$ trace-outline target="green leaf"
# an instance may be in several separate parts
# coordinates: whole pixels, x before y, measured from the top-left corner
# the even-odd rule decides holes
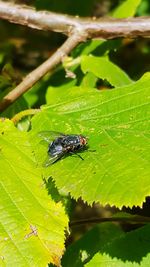
[[[113,63],[106,57],[102,57],[86,56],[82,56],[81,59],[81,68],[84,73],[89,72],[93,73],[96,77],[98,77],[102,79],[106,79],[114,86],[123,86],[132,83],[132,81],[128,76],[126,73]]]
[[[147,96],[150,85],[149,80],[149,75],[146,75],[139,81],[133,85],[115,90],[103,92],[79,87],[67,89],[63,91],[52,89],[51,96],[51,102],[52,106],[45,108],[42,113],[37,115],[33,121],[33,126],[36,132],[48,129],[53,130],[70,133],[83,133],[89,137],[89,142],[91,149],[96,149],[95,153],[86,151],[83,153],[85,160],[81,163],[77,157],[68,157],[47,169],[48,174],[53,176],[56,181],[57,186],[64,192],[70,192],[76,198],[81,197],[90,203],[94,201],[101,201],[102,204],[109,204],[118,206],[127,205],[140,205],[144,199],[149,193],[149,168],[147,163],[148,155],[146,145],[142,138],[147,138],[148,125],[146,121],[148,117],[147,111]],[[141,190],[141,182],[143,186]],[[85,179],[85,172],[86,174],[86,182]]]
[[[83,55],[87,55],[89,54],[102,44],[106,42],[102,40],[97,40],[97,39],[95,40],[89,40],[85,43],[83,43],[79,44],[73,51],[72,54],[75,58],[76,57],[82,54]]]
[[[95,87],[97,81],[97,77],[91,72],[87,72],[89,73],[85,74],[80,85],[83,87]]]
[[[139,5],[142,1],[140,0],[127,0],[125,1],[119,6],[117,8],[113,13],[113,17],[118,18],[124,18],[134,16]]]
[[[138,16],[149,16],[150,6],[150,2],[146,0],[142,0],[140,5],[138,6],[137,13]]]
[[[69,266],[76,267],[81,267],[85,266],[84,264],[90,260],[94,255],[95,254],[103,248],[106,244],[111,242],[118,237],[119,237],[124,234],[123,233],[121,229],[118,226],[111,223],[103,223],[94,227],[89,231],[80,239],[68,247],[62,259],[62,266],[65,267],[71,267]]]
[[[150,252],[148,244],[150,239],[150,226],[148,225],[136,230],[123,235],[118,238],[118,237],[111,242],[106,244],[103,248],[100,248],[99,252],[95,254],[91,261],[84,265],[84,266],[89,267],[107,267],[105,266],[114,267],[144,267],[149,266],[150,258]]]
[[[139,205],[141,206],[146,196],[150,194],[149,171],[150,171],[149,158],[149,153],[147,145],[149,133],[149,116],[148,112],[150,81],[150,74],[148,73],[135,83],[113,90],[100,91],[90,88],[75,87],[62,90],[52,88],[49,100],[50,106],[45,106],[42,112],[33,117],[32,124],[32,133],[36,133],[45,130],[50,130],[68,133],[81,133],[88,137],[90,149],[82,152],[83,161],[76,156],[69,156],[44,169],[45,176],[52,176],[61,193],[68,194],[69,191],[74,199],[81,198],[91,204],[94,202],[100,201],[103,205],[109,204],[118,206],[116,207]],[[37,153],[43,162],[47,156],[47,149],[38,145]],[[94,149],[95,152],[89,151]]]
[[[61,86],[59,87],[50,87],[48,88],[47,99],[46,99],[49,106],[43,106],[44,108],[43,112],[45,109],[51,112],[52,110],[57,111],[57,105],[59,108],[59,106],[64,104],[64,109],[66,105],[68,103],[69,107],[71,105],[72,101],[73,101],[77,98],[83,98],[84,94],[88,93],[89,95],[91,92],[91,96],[93,93],[93,89],[79,86],[80,87],[64,87],[63,90]],[[94,92],[96,91],[97,93],[97,90],[94,90]],[[74,107],[75,109],[77,108],[75,107]],[[35,118],[37,118],[36,115]],[[40,127],[41,129],[40,125],[38,128]],[[34,122],[34,117],[33,120]],[[86,98],[86,95],[85,96]]]
[[[45,187],[44,182],[41,177],[41,169],[36,166],[33,150],[28,137],[27,133],[18,131],[9,120],[0,123],[0,188],[1,195],[0,202],[0,235],[1,239],[0,246],[0,254],[5,266],[45,266],[50,262],[58,265],[64,249],[64,230],[67,225],[67,218],[63,209],[61,202],[55,203],[48,194]]]

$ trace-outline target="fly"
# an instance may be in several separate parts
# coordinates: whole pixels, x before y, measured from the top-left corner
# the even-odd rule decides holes
[[[68,155],[70,154],[74,154],[78,156],[79,158],[83,160],[83,158],[78,154],[77,153],[87,148],[87,139],[86,137],[82,135],[72,134],[65,134],[57,132],[49,131],[44,131],[39,133],[39,136],[48,143],[48,158],[45,163],[45,167],[46,167],[54,163],[63,157]]]

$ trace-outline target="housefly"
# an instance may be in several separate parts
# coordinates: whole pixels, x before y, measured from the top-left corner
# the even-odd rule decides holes
[[[71,154],[76,154],[79,158],[83,160],[83,158],[78,154],[77,153],[87,148],[87,139],[86,137],[82,135],[72,134],[65,134],[57,132],[49,131],[44,131],[39,133],[39,136],[48,143],[48,158],[45,163],[45,167],[46,167],[54,163],[63,157],[68,155]]]

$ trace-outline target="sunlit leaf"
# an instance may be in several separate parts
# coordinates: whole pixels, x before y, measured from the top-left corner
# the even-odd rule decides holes
[[[41,175],[41,170],[37,166],[35,162],[33,150],[28,138],[28,133],[19,132],[8,120],[0,123],[0,188],[1,195],[0,200],[0,235],[1,239],[0,246],[0,257],[5,266],[45,266],[50,262],[51,262],[58,266],[64,250],[64,231],[67,226],[67,218],[63,209],[61,202],[55,203],[48,194],[47,190]]]
[[[86,56],[82,56],[81,61],[81,67],[83,72],[86,73],[86,72],[94,74],[97,77],[108,80],[110,84],[116,87],[117,86],[121,86],[126,85],[132,83],[132,81],[124,71],[122,70],[116,65],[110,61],[109,60],[107,57],[102,57]]]
[[[127,1],[123,1],[123,3],[119,6],[117,7],[113,13],[113,17],[118,18],[124,18],[134,16],[139,5],[142,1],[140,0],[125,0]]]
[[[89,150],[82,152],[83,160],[76,156],[69,156],[61,160],[44,170],[46,176],[52,176],[57,186],[64,195],[69,193],[76,199],[80,197],[89,203],[100,201],[100,203],[104,205],[108,204],[120,207],[125,206],[141,205],[144,200],[150,193],[149,175],[150,171],[148,143],[149,131],[149,114],[148,110],[150,82],[150,74],[147,74],[138,81],[130,85],[112,90],[100,91],[90,88],[75,87],[62,90],[51,88],[51,95],[49,94],[49,102],[50,106],[45,106],[42,112],[38,114],[33,118],[32,125],[32,132],[34,141],[38,131],[49,130],[57,131],[67,133],[81,133],[88,137],[89,143]],[[47,156],[48,144],[45,148],[39,145],[36,152],[37,156],[42,163]]]

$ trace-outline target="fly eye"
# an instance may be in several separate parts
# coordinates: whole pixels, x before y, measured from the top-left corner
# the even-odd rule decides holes
[[[87,139],[85,139],[84,142],[84,144],[87,144]]]
[[[87,144],[87,142],[86,138],[82,138],[82,144],[85,145]]]

